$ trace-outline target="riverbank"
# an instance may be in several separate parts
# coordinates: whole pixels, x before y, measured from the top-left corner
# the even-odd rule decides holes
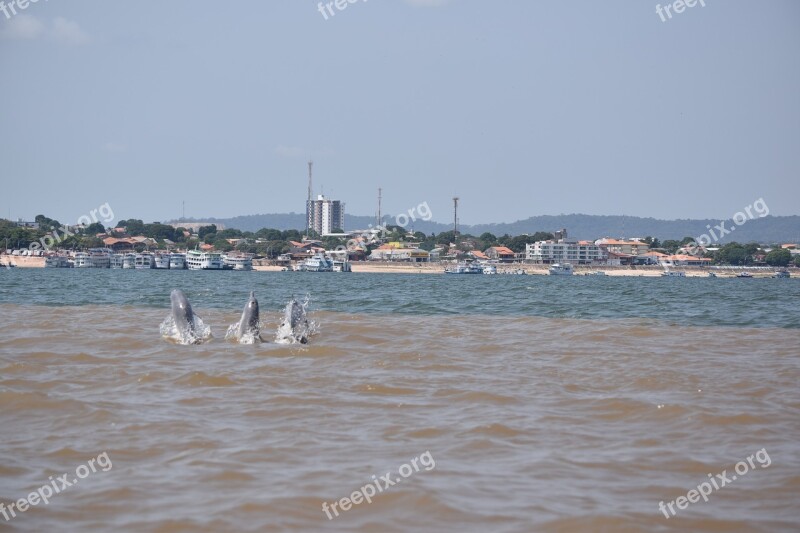
[[[446,267],[453,265],[448,263],[368,262],[352,262],[351,266],[354,273],[414,274],[443,274]],[[652,265],[648,266],[638,266],[634,268],[626,266],[574,266],[575,276],[587,275],[603,271],[607,276],[628,277],[660,277],[664,270],[661,266]],[[723,267],[719,268],[699,267],[675,267],[674,271],[684,272],[686,277],[708,277],[709,272],[714,272],[719,278],[734,277],[741,271],[748,271],[755,277],[767,278],[772,277],[778,268],[764,267]],[[0,264],[5,265],[10,262],[20,268],[43,268],[45,264],[45,257],[28,257],[1,255]],[[512,273],[519,268],[528,275],[549,275],[549,265],[497,265],[499,275],[505,272]],[[283,271],[285,267],[255,264],[252,270],[262,272],[276,272]],[[800,273],[796,273],[794,277],[799,277]],[[794,274],[798,269],[791,269]]]

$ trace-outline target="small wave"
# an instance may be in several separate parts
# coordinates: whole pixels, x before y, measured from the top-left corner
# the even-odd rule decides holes
[[[192,386],[218,387],[231,386],[236,385],[239,383],[225,376],[211,376],[200,371],[196,371],[183,375],[175,381],[176,384]]]

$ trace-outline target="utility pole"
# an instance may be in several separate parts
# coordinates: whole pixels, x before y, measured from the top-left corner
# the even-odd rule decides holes
[[[457,242],[458,236],[458,206],[459,198],[457,197],[453,197],[454,207],[454,241]]]
[[[382,194],[382,190],[380,187],[378,190],[378,205],[377,218],[377,222],[376,227],[381,226],[382,221],[381,210]]]

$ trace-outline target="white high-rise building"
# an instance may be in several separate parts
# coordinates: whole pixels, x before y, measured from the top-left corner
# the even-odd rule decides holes
[[[334,229],[339,229],[344,230],[344,210],[345,204],[338,200],[327,199],[322,195],[318,195],[317,199],[311,201],[308,207],[308,227],[321,235],[325,235],[332,234]]]

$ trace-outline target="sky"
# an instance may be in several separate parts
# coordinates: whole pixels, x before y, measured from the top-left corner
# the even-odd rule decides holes
[[[375,215],[378,187],[383,189],[383,213],[398,214],[427,202],[435,221],[452,221],[452,198],[458,195],[461,224],[511,222],[532,216],[576,213],[664,218],[728,218],[761,197],[774,215],[800,215],[800,1],[705,0],[661,20],[653,0],[356,0],[340,10],[308,0],[113,2],[94,0],[41,0],[0,16],[0,217],[31,219],[40,213],[69,224],[108,203],[117,219],[164,221],[182,216],[201,218],[305,211],[308,160],[314,160],[314,193],[345,201],[347,214]]]

